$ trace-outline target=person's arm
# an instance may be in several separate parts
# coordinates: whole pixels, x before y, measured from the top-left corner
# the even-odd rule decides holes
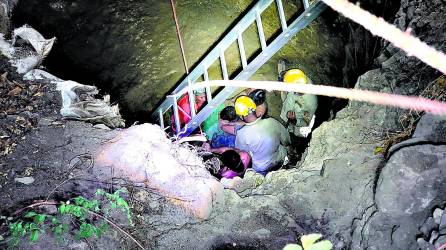
[[[288,92],[283,91],[281,92],[280,93],[280,94],[282,102],[284,102],[287,96],[287,94]]]
[[[300,105],[299,107],[296,103],[296,118],[300,127],[309,127],[311,121],[315,114],[315,112],[317,108],[317,97],[314,95],[303,95],[301,101]]]
[[[279,121],[275,120],[276,122],[276,126],[278,126],[280,133],[280,141],[282,145],[286,146],[291,144],[291,141],[289,132],[287,130]]]
[[[231,179],[225,178],[223,177],[220,181],[223,186],[227,189],[235,189],[238,184],[242,181],[242,178],[241,178],[237,176]]]
[[[236,135],[237,127],[245,125],[246,124],[242,121],[230,122],[223,120],[219,119],[219,126],[221,130],[229,134]]]
[[[213,153],[221,154],[226,151],[229,150],[233,149],[229,147],[221,147],[219,148],[212,148],[209,150]]]
[[[232,135],[236,135],[236,125],[228,124],[220,124],[220,129],[225,132]]]

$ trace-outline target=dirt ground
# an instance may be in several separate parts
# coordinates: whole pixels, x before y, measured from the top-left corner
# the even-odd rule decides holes
[[[3,197],[10,195],[14,197],[20,196],[24,194],[17,195],[17,189],[10,184],[15,182],[13,178],[31,176],[35,170],[32,164],[15,165],[19,162],[14,157],[14,152],[18,150],[23,151],[23,157],[27,158],[29,154],[37,153],[32,144],[22,145],[27,136],[38,128],[39,122],[46,121],[50,121],[55,125],[62,125],[58,111],[61,105],[61,100],[60,95],[55,89],[55,85],[33,82],[23,81],[19,75],[15,73],[15,69],[11,67],[6,57],[1,56],[0,59],[0,162],[0,189]],[[6,208],[9,203],[2,199],[0,202],[0,211]]]

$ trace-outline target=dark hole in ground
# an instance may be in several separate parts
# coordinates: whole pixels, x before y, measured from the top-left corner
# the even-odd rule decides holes
[[[129,34],[113,34],[114,30],[118,24],[113,17],[121,13],[125,14],[118,18],[126,18],[132,8],[139,14],[136,9],[141,3],[136,1],[123,5],[120,1],[58,0],[41,1],[35,0],[20,0],[15,8],[12,19],[14,28],[27,23],[39,31],[47,38],[55,36],[58,38],[53,50],[45,61],[44,64],[50,72],[64,79],[77,81],[86,84],[95,85],[102,91],[101,95],[107,93],[111,95],[111,101],[120,103],[121,113],[129,125],[136,121],[144,122],[149,121],[149,110],[130,110],[123,100],[123,96],[134,86],[138,83],[137,78],[141,73],[136,69],[128,68],[130,77],[122,79],[117,78],[113,71],[121,68],[123,63],[130,61],[133,52],[125,49],[109,50],[110,47],[128,43],[131,38]],[[329,23],[333,23],[333,27],[344,39],[346,45],[344,66],[342,71],[343,79],[343,87],[353,87],[358,76],[376,66],[375,59],[382,51],[383,43],[381,39],[374,37],[360,26],[341,17],[333,11],[326,11],[322,17]],[[361,6],[391,22],[399,6],[399,1],[382,0],[360,0]],[[316,126],[334,117],[336,112],[345,107],[348,101],[319,96],[319,106]],[[111,37],[114,41],[109,41]]]

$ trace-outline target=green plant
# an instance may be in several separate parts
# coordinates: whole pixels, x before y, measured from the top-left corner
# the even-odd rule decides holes
[[[54,215],[41,214],[33,210],[28,212],[24,216],[15,219],[11,218],[6,221],[8,226],[11,237],[9,244],[10,248],[18,246],[22,238],[29,236],[29,242],[35,242],[39,239],[39,235],[45,232],[52,232],[58,241],[62,240],[62,235],[72,230],[75,234],[75,238],[79,240],[96,236],[99,238],[111,225],[122,233],[129,237],[134,241],[142,248],[142,246],[132,237],[107,218],[111,210],[121,209],[126,215],[130,225],[133,225],[131,217],[132,217],[128,203],[120,195],[126,191],[120,189],[111,194],[101,190],[97,190],[95,196],[106,198],[104,199],[87,199],[81,196],[72,199],[65,202],[43,202],[33,204],[20,211],[45,205],[57,205],[58,214]]]
[[[305,235],[301,237],[301,240],[302,246],[301,246],[297,244],[289,244],[285,246],[284,250],[331,250],[333,246],[331,242],[327,240],[320,241],[316,243],[314,243],[322,237],[322,235],[320,234],[308,234],[310,235]]]

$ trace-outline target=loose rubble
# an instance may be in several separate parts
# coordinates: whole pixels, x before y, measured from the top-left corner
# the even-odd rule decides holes
[[[437,208],[433,211],[432,216],[428,218],[420,228],[420,232],[422,233],[422,237],[418,238],[417,242],[420,249],[436,250],[437,249],[446,249],[446,210],[444,205],[443,208]]]

